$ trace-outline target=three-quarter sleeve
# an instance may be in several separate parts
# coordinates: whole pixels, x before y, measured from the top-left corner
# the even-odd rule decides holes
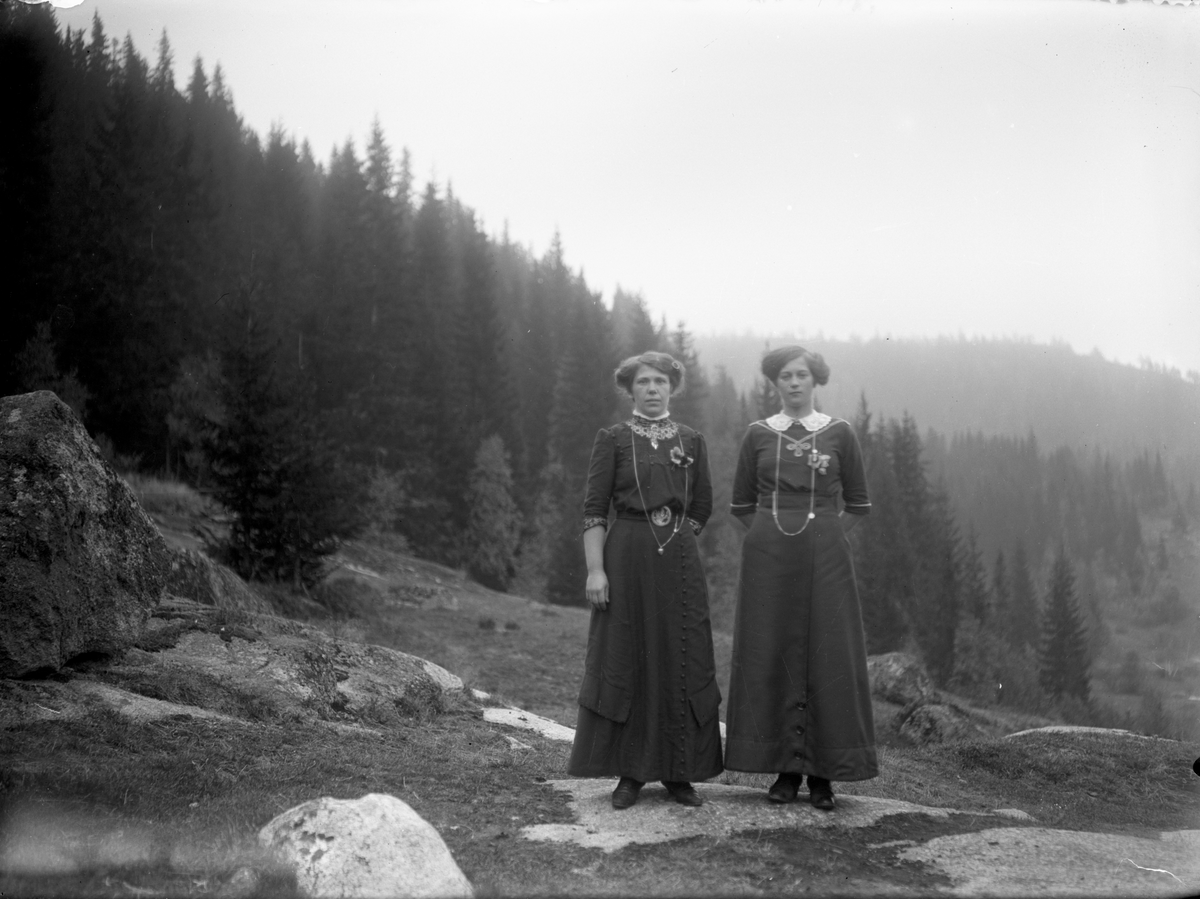
[[[597,433],[593,447],[589,468],[583,511],[583,531],[601,525],[607,526],[609,509],[611,501],[615,475],[615,443],[611,430],[602,428]]]
[[[694,470],[695,484],[692,490],[689,504],[685,514],[691,525],[697,535],[711,516],[713,501],[713,492],[705,438],[697,431],[694,436]]]
[[[847,425],[847,437],[843,444],[840,475],[844,510],[847,514],[864,515],[870,513],[871,505],[868,494],[863,456],[857,436],[852,428]]]
[[[757,477],[757,463],[754,444],[752,438],[753,429],[748,429],[741,446],[734,478],[731,497],[731,514],[738,516],[755,514],[758,502]]]

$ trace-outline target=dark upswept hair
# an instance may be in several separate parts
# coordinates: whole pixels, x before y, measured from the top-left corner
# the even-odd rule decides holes
[[[683,388],[684,376],[684,367],[669,354],[655,351],[649,351],[627,358],[621,362],[614,372],[614,380],[618,389],[632,395],[632,383],[640,366],[644,365],[654,368],[668,377],[672,396],[680,394]]]
[[[817,386],[824,385],[829,381],[830,368],[821,355],[798,345],[787,345],[764,353],[761,364],[761,372],[773,384],[777,379],[784,366],[799,357],[803,357]]]

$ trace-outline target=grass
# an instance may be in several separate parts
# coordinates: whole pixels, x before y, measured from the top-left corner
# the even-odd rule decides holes
[[[256,833],[274,815],[317,796],[350,798],[377,791],[401,797],[438,830],[479,895],[681,895],[925,893],[948,885],[928,868],[898,860],[897,850],[875,845],[997,826],[993,808],[1021,808],[1043,826],[1146,834],[1195,826],[1200,790],[1185,744],[1073,734],[1045,734],[918,748],[888,737],[880,747],[881,777],[864,783],[837,785],[839,793],[868,795],[973,812],[943,820],[897,815],[860,830],[771,830],[626,848],[611,855],[570,845],[526,841],[516,836],[523,825],[572,821],[565,796],[545,783],[564,776],[568,747],[523,731],[512,745],[504,729],[483,722],[469,692],[415,705],[404,715],[361,716],[368,730],[339,729],[210,676],[139,664],[133,653],[125,661],[91,665],[81,674],[151,697],[220,711],[239,719],[235,724],[180,715],[139,723],[98,707],[75,719],[27,714],[35,706],[54,707],[54,683],[0,682],[0,856],[18,838],[69,851],[81,866],[19,877],[0,863],[0,896],[211,895],[230,890],[247,868],[258,872],[247,895],[293,896],[295,884],[261,856]],[[306,597],[288,597],[285,588],[267,589],[274,604],[337,636],[399,649],[438,663],[499,700],[572,725],[589,624],[586,610],[541,605],[481,588],[456,572],[391,552],[374,542],[346,546],[344,557],[382,577],[336,581]],[[216,611],[203,619],[167,621],[142,648],[161,651],[189,629],[254,626],[248,617]],[[719,683],[728,681],[729,637],[715,634]],[[766,788],[772,777],[729,773],[720,780]],[[170,504],[169,489],[153,502]]]
[[[490,841],[527,824],[569,820],[563,797],[542,785],[563,770],[566,748],[529,734],[521,738],[533,750],[514,750],[496,729],[478,718],[473,704],[462,697],[441,715],[379,733],[334,731],[319,725],[232,725],[185,717],[138,723],[101,708],[74,720],[38,722],[8,730],[0,756],[0,791],[8,817],[0,825],[0,836],[13,841],[15,825],[64,817],[92,823],[92,836],[119,831],[156,834],[153,845],[126,854],[133,860],[120,868],[119,879],[135,888],[197,896],[207,890],[187,886],[187,878],[212,884],[227,880],[249,860],[260,861],[254,840],[257,830],[275,815],[319,795],[353,799],[370,792],[390,793],[404,800],[442,832],[465,873],[480,887],[501,874],[515,882],[529,875],[520,861],[496,871]],[[72,873],[37,880],[37,894],[110,895],[103,879],[116,874],[93,871],[81,885]],[[29,894],[30,881],[0,873],[0,895]]]
[[[134,492],[144,510],[151,515],[190,517],[199,519],[216,511],[216,504],[189,486],[177,481],[165,480],[148,475],[133,472],[123,474],[122,477]]]

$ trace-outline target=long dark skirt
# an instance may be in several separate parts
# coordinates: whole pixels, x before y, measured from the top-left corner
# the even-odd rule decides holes
[[[579,697],[580,707],[568,773],[577,777],[628,776],[644,782],[660,780],[697,781],[715,776],[723,770],[718,715],[720,696],[716,681],[706,585],[694,536],[686,524],[658,555],[658,545],[670,536],[671,528],[656,528],[644,520],[617,519],[605,545],[605,569],[609,579],[609,607],[603,611],[592,610],[585,673]]]
[[[818,506],[817,515],[799,536],[783,536],[768,511],[759,510],[744,541],[727,716],[726,767],[747,772],[793,772],[846,782],[878,776],[873,720],[861,611],[848,542],[834,508]],[[802,513],[781,514],[781,524],[789,531],[799,530],[809,510],[806,502]]]

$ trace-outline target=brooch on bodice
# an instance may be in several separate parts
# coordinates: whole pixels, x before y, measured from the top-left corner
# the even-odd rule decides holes
[[[785,444],[785,448],[799,458],[807,454],[806,464],[822,475],[827,474],[828,465],[831,458],[829,454],[818,453],[815,448],[815,441],[810,442],[810,438],[801,438]]]
[[[627,423],[633,432],[648,439],[653,449],[658,449],[659,441],[672,439],[678,435],[679,427],[675,422],[668,419],[657,421],[646,420],[635,416]]]
[[[693,464],[694,458],[686,453],[681,445],[672,448],[670,452],[670,459],[671,463],[680,468],[686,468]]]

